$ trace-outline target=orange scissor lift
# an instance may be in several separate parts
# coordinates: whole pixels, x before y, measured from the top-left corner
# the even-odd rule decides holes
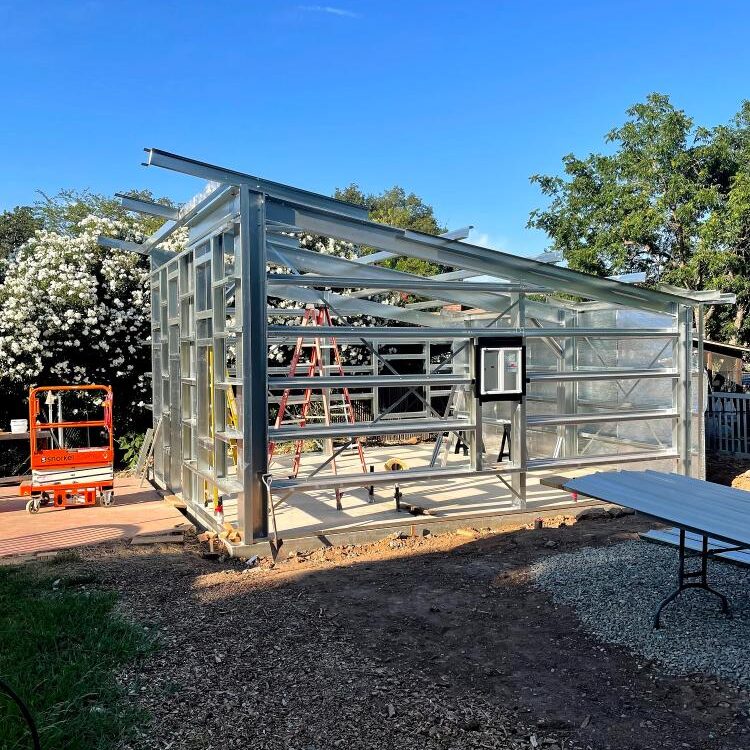
[[[29,394],[29,430],[32,479],[21,483],[19,494],[30,498],[26,506],[27,512],[36,513],[42,505],[52,504],[55,508],[91,506],[98,504],[108,506],[114,502],[114,449],[112,419],[113,394],[110,386],[98,385],[80,386],[54,386],[31,388]],[[67,392],[90,392],[101,391],[101,418],[79,421],[53,420],[53,401]],[[70,447],[65,439],[65,431],[86,430],[88,444],[83,447]],[[49,415],[45,415],[42,400],[46,395],[45,403],[49,405]],[[92,431],[96,438],[96,445],[90,445]]]

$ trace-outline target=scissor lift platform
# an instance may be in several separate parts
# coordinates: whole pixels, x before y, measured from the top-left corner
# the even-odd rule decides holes
[[[29,389],[29,424],[32,479],[21,483],[19,494],[30,498],[26,506],[29,513],[36,513],[42,505],[51,505],[62,508],[112,504],[114,500],[114,447],[112,417],[113,394],[110,386],[98,385],[79,386],[48,386]],[[80,397],[102,395],[95,407],[102,412],[99,418],[71,421],[62,418],[61,398],[63,394],[79,392]],[[95,445],[75,446],[65,436],[73,431],[85,435],[89,444],[93,433]],[[58,408],[57,421],[53,416],[55,403]],[[49,406],[49,415],[44,414],[44,404]]]

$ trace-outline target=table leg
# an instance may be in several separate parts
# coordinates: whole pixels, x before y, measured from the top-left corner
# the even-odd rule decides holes
[[[678,587],[660,602],[655,613],[653,623],[654,630],[661,628],[660,617],[663,608],[674,600],[685,590],[691,588],[701,588],[720,598],[722,611],[727,617],[731,617],[728,600],[725,596],[708,585],[707,578],[708,560],[709,556],[707,535],[702,535],[701,564],[700,570],[685,572],[685,541],[686,533],[684,529],[680,529],[680,533],[678,577]],[[698,578],[698,581],[692,580]]]

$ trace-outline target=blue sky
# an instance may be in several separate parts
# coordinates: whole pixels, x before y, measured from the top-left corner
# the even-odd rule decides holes
[[[397,183],[423,196],[450,227],[475,224],[474,240],[523,255],[541,251],[546,245],[544,234],[525,229],[529,211],[544,203],[529,175],[559,172],[562,155],[603,149],[603,134],[622,121],[625,108],[654,91],[666,92],[703,125],[726,121],[750,95],[749,3],[741,2],[481,2],[314,0],[140,2],[0,0],[0,210],[35,200],[35,191],[72,187],[104,192],[143,187],[183,202],[202,187],[195,179],[141,166],[143,146],[153,146],[326,193],[351,182],[374,192]]]

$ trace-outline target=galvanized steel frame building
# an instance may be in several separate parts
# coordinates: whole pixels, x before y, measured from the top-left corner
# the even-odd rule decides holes
[[[103,237],[99,244],[149,255],[151,263],[154,426],[161,423],[154,450],[154,481],[184,498],[190,513],[205,526],[221,530],[221,520],[204,505],[200,487],[208,484],[237,508],[232,520],[245,544],[268,539],[274,497],[289,498],[295,490],[393,484],[392,473],[333,475],[317,472],[295,479],[271,475],[268,464],[268,441],[312,436],[320,439],[383,435],[394,431],[425,434],[456,430],[469,435],[470,461],[460,468],[428,467],[398,473],[399,485],[477,474],[495,475],[512,490],[519,508],[524,508],[528,473],[562,468],[667,461],[683,474],[703,475],[702,421],[704,384],[701,349],[704,305],[733,303],[731,294],[643,288],[470,244],[449,234],[438,237],[373,223],[364,209],[331,198],[154,149],[147,149],[149,164],[210,181],[205,190],[180,210],[121,196],[125,208],[166,218],[164,226],[141,245]],[[374,370],[343,377],[347,387],[371,387],[375,401],[372,420],[352,426],[345,423],[316,427],[269,427],[269,394],[286,387],[311,385],[302,377],[293,380],[268,371],[268,346],[274,342],[292,342],[309,328],[269,324],[269,316],[298,314],[305,306],[326,304],[334,316],[368,315],[399,324],[367,328],[342,325],[316,331],[318,336],[354,342],[368,349],[377,362],[380,343],[435,341],[451,343],[450,369],[435,369],[413,377]],[[526,398],[512,404],[513,461],[501,463],[489,460],[483,449],[482,406],[473,394],[473,349],[484,336],[520,335],[528,346],[543,345],[555,359],[547,368],[529,369],[529,387],[554,387],[553,411],[528,414]],[[579,449],[579,426],[607,422],[649,424],[659,421],[672,425],[669,445],[592,456]],[[437,414],[428,404],[416,418],[384,419],[377,405],[378,388],[396,384],[411,389],[431,387],[464,391],[465,411],[461,416]],[[615,411],[585,406],[578,389],[607,381],[617,384],[656,381],[671,384],[671,402],[658,409],[638,408],[619,398]],[[634,350],[652,341],[655,360],[632,367],[608,366],[599,352],[600,365],[580,364],[584,346],[594,352],[605,341],[630,342]],[[402,256],[422,259],[455,269],[428,279],[374,265],[374,261]],[[302,234],[333,238],[368,251],[350,260],[305,249],[298,241]],[[530,456],[528,432],[547,428],[558,436],[554,454]],[[426,300],[404,306],[365,298],[383,290],[415,293]],[[161,244],[183,226],[189,233],[187,248],[178,254],[165,251]],[[649,325],[622,327],[626,310],[641,314]],[[269,297],[293,301],[299,308],[285,312],[268,306]],[[237,429],[229,424],[231,393],[240,414]],[[318,387],[341,387],[341,377],[314,380]],[[610,316],[614,325],[580,325]],[[269,263],[284,269],[286,273],[269,273]]]

